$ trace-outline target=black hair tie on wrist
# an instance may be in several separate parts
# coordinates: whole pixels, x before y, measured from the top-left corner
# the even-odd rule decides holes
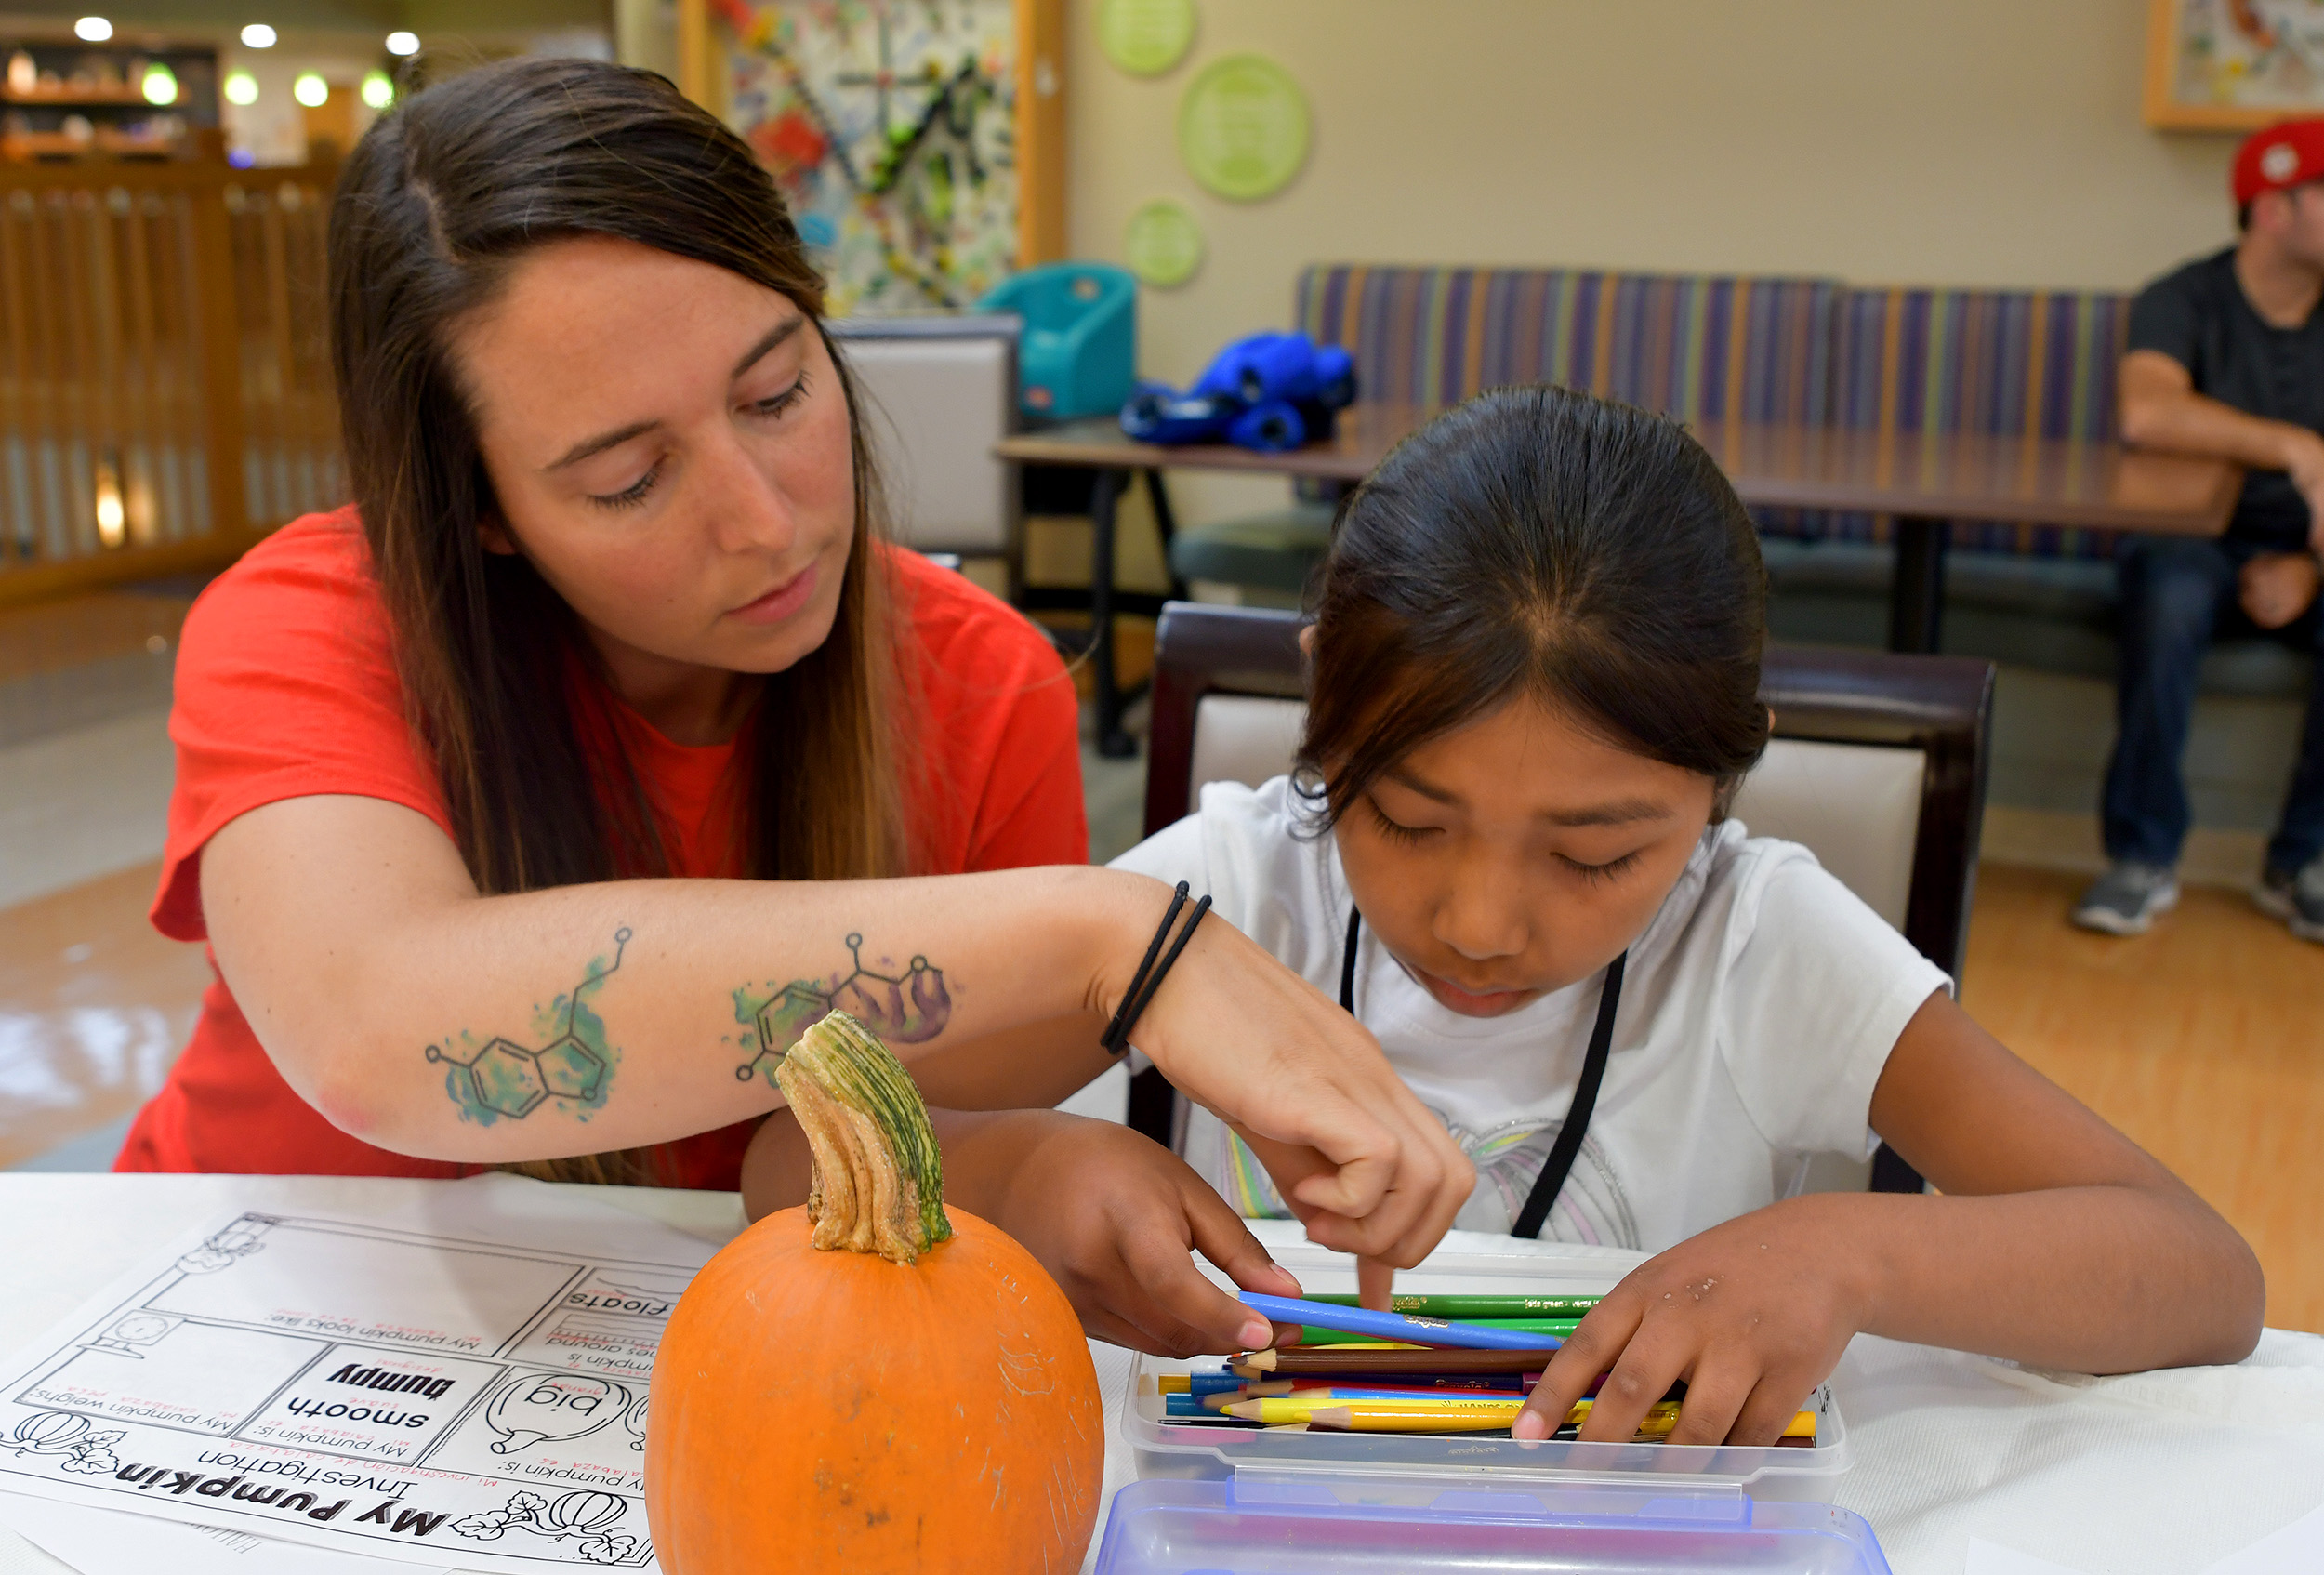
[[[1190,891],[1189,882],[1178,882],[1171,903],[1100,1043],[1110,1055],[1120,1056],[1129,1048],[1128,1037],[1211,905],[1208,894],[1198,900],[1166,954],[1163,948],[1186,905]]]

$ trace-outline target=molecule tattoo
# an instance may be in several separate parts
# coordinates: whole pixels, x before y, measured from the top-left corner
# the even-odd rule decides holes
[[[752,1026],[743,1043],[754,1053],[734,1070],[737,1080],[748,1081],[762,1069],[772,1085],[774,1067],[808,1027],[836,1008],[846,1011],[891,1043],[918,1043],[935,1037],[946,1024],[952,1003],[942,970],[930,964],[924,956],[914,956],[904,973],[892,975],[867,970],[861,961],[862,934],[852,933],[844,938],[853,962],[851,971],[823,979],[796,980],[781,986],[768,999],[755,1000],[747,988],[734,991],[737,1020]]]
[[[496,1036],[462,1059],[449,1045],[427,1047],[427,1060],[446,1065],[446,1092],[463,1109],[488,1124],[496,1118],[523,1118],[552,1096],[590,1104],[598,1101],[612,1065],[601,1021],[582,1008],[582,997],[619,969],[631,931],[627,926],[615,931],[616,951],[610,964],[593,959],[589,972],[564,1000],[563,1029],[537,1051]]]

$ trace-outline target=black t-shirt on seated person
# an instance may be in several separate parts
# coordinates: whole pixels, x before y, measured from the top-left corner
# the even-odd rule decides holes
[[[2234,247],[2180,268],[2143,288],[2131,308],[2127,349],[2160,351],[2188,369],[2195,391],[2253,416],[2324,431],[2324,310],[2315,311],[2298,328],[2278,328],[2265,322],[2246,299],[2234,271]],[[2284,550],[2304,549],[2311,521],[2307,506],[2284,471],[2249,470],[2227,535],[2256,545]]]

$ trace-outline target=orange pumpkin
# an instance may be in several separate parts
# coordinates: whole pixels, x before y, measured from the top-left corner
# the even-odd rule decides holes
[[[915,1085],[874,1035],[836,1011],[807,1032],[776,1076],[812,1145],[815,1177],[808,1206],[767,1216],[725,1248],[696,1277],[669,1320],[655,1363],[646,1440],[645,1497],[656,1554],[668,1575],[764,1575],[778,1570],[1032,1572],[1076,1569],[1095,1522],[1103,1473],[1102,1406],[1084,1335],[1066,1298],[1025,1250],[982,1219],[943,1206],[940,1155]]]

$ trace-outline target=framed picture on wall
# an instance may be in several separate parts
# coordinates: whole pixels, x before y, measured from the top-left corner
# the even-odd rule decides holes
[[[1063,0],[680,0],[681,88],[730,123],[774,176],[799,231],[826,274],[833,313],[905,314],[967,308],[1016,270],[1063,255],[1063,240],[1062,42]]]
[[[2324,0],[2151,0],[2144,104],[2146,124],[2161,128],[2238,132],[2253,130],[2294,115],[2324,113]]]

